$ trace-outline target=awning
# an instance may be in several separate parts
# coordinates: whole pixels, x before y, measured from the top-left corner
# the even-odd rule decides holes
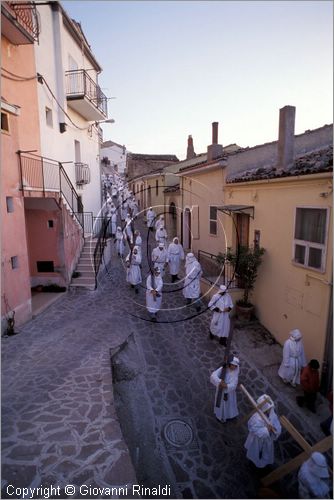
[[[248,215],[252,218],[254,219],[254,206],[240,205],[225,205],[221,206],[217,206],[217,210],[222,212],[228,215],[237,214],[243,214]]]

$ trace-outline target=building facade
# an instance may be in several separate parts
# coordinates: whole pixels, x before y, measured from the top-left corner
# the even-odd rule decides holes
[[[223,152],[216,158],[201,164],[179,169],[182,212],[181,220],[183,244],[194,252],[200,259],[213,261],[219,253],[224,253],[229,246],[236,251],[238,245],[258,245],[266,249],[251,299],[256,308],[256,314],[263,325],[269,329],[279,343],[284,344],[290,330],[298,328],[302,331],[308,359],[317,358],[321,364],[324,381],[332,366],[331,346],[332,290],[332,148],[333,126],[329,125],[297,135],[294,134],[295,107],[287,106],[280,110],[279,137],[277,141],[249,148],[223,148]],[[237,299],[239,291],[232,282],[231,290]]]

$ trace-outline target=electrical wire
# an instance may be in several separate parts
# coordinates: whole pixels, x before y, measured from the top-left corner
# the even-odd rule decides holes
[[[12,76],[24,81],[31,80],[37,78],[37,76],[35,75],[31,77],[26,77],[13,73],[5,68],[0,68],[4,71]]]
[[[45,84],[51,95],[59,107],[63,112],[65,115],[69,120],[77,129],[82,130],[86,130],[90,127],[80,127],[75,124],[71,118],[64,109],[58,101],[44,77],[42,75],[38,74],[38,78],[42,79],[44,84]]]
[[[72,124],[73,126],[79,130],[87,130],[90,128],[88,127],[80,127],[74,123],[72,119],[71,118],[58,101],[56,97],[52,91],[46,80],[42,75],[38,74],[34,76],[30,77],[24,77],[20,75],[15,74],[4,68],[1,69],[6,72],[10,75],[12,75],[11,77],[6,75],[2,73],[1,76],[6,79],[13,81],[19,82],[30,81],[36,79],[42,79],[42,81],[45,85],[53,98],[59,107],[63,112],[68,119]]]
[[[36,76],[34,77],[22,79],[19,79],[11,77],[2,73],[1,76],[5,79],[6,79],[17,82],[24,82],[30,80],[36,79],[37,78]]]

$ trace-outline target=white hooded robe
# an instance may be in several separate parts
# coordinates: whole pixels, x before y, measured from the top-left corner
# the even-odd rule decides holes
[[[162,301],[162,295],[163,281],[160,276],[154,276],[155,288],[153,287],[152,282],[152,278],[151,274],[147,277],[146,286],[146,307],[149,313],[156,313],[160,310]],[[159,293],[160,297],[155,297],[155,301],[151,291],[154,289]]]
[[[224,422],[228,419],[231,419],[237,416],[239,413],[237,405],[236,390],[238,384],[239,370],[239,366],[234,370],[229,370],[227,367],[225,378],[225,383],[227,384],[227,388],[223,389],[220,407],[216,407],[216,402],[219,389],[219,385],[221,381],[222,367],[220,367],[211,374],[210,379],[211,383],[216,386],[216,390],[214,408],[214,413],[216,417],[220,420]],[[227,402],[224,399],[224,394],[228,394]]]
[[[180,267],[181,260],[184,260],[184,252],[183,248],[181,244],[177,244],[173,242],[168,246],[167,257],[168,255],[169,270],[171,275],[177,275],[179,271]]]
[[[216,312],[214,311],[210,326],[210,330],[212,334],[218,337],[228,337],[230,328],[230,319],[229,312],[222,312],[226,308],[230,307],[232,310],[233,306],[233,302],[229,294],[225,292],[224,294],[218,293],[214,294],[209,303],[208,306],[212,311],[216,308],[219,308],[221,312]]]
[[[305,367],[307,363],[302,340],[295,341],[291,335],[290,338],[285,341],[283,349],[283,358],[282,362],[278,371],[278,375],[283,379],[294,384],[300,384],[300,378],[301,368]]]
[[[266,424],[257,411],[248,421],[248,428],[249,432],[244,446],[247,450],[247,458],[253,462],[257,467],[261,468],[274,463],[274,442],[279,436],[281,432],[281,425],[277,416],[273,408],[269,412],[269,416],[267,412],[266,414],[270,422],[275,427],[275,433],[269,432]]]

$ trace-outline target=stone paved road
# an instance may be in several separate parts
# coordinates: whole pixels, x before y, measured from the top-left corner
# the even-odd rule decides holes
[[[96,292],[74,290],[35,319],[20,329],[19,335],[2,340],[2,485],[4,498],[8,484],[28,487],[53,485],[60,486],[62,493],[66,483],[77,486],[76,498],[81,498],[77,491],[81,484],[100,487],[124,485],[138,482],[147,485],[170,483],[176,498],[255,498],[259,480],[245,457],[243,443],[246,437],[246,426],[239,427],[237,419],[221,426],[213,416],[214,389],[209,383],[210,372],[220,365],[223,351],[219,344],[208,340],[209,311],[197,315],[193,307],[183,308],[182,292],[175,285],[165,284],[163,301],[164,307],[157,324],[149,322],[145,307],[145,293],[143,287],[137,296],[125,282],[124,269],[120,260],[114,255],[107,275],[103,277]],[[241,360],[240,380],[254,396],[267,391],[278,404],[278,412],[287,416],[311,443],[324,437],[319,429],[320,413],[326,413],[326,405],[322,404],[317,417],[298,408],[294,401],[295,391],[283,385],[276,375],[282,349],[265,336],[264,329],[254,324],[247,327],[236,327],[232,348]],[[164,427],[171,419],[180,419],[189,424],[194,435],[190,445],[179,449],[168,444],[163,436]],[[277,445],[277,465],[298,453],[300,449],[284,431]],[[295,496],[295,474],[291,474],[279,487],[286,498]],[[127,444],[125,444],[117,418],[112,389],[110,353],[112,357],[117,410]],[[239,413],[244,414],[251,410],[244,397],[239,393]],[[144,263],[143,276],[148,271]]]

